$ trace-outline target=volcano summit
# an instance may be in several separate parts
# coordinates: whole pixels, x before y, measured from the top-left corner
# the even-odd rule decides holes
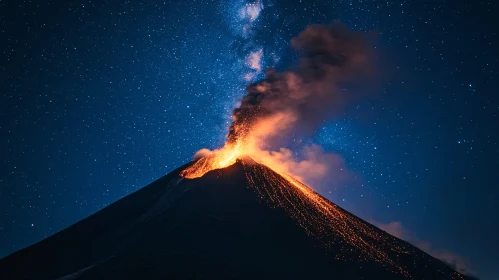
[[[371,53],[362,36],[339,26],[312,25],[292,40],[292,46],[301,53],[300,65],[295,69],[279,73],[272,69],[268,70],[265,80],[248,85],[246,94],[232,114],[233,119],[225,145],[215,151],[199,153],[196,160],[174,171],[153,183],[66,229],[32,246],[14,253],[0,261],[0,279],[148,279],[155,278],[190,279],[315,279],[323,278],[342,279],[467,279],[448,266],[406,242],[392,236],[335,205],[301,182],[293,161],[286,157],[287,150],[278,142],[294,134],[307,134],[333,115],[337,107],[355,95],[343,89],[343,85],[369,75]]]
[[[160,179],[62,231],[38,243],[10,255],[0,261],[0,279],[140,279],[166,278],[177,279],[300,279],[468,279],[443,263],[406,242],[392,236],[335,205],[301,183],[247,157],[241,157],[225,168],[210,170],[199,176],[188,176],[194,166],[198,168],[203,158],[183,166]]]

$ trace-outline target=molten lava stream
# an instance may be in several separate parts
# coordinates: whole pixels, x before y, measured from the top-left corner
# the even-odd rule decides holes
[[[307,234],[317,239],[327,247],[335,245],[335,241],[338,237],[347,242],[342,245],[342,251],[349,252],[353,246],[365,254],[363,258],[386,264],[402,275],[409,276],[404,267],[397,266],[393,259],[384,252],[388,249],[399,254],[405,253],[405,248],[400,248],[388,240],[381,240],[367,223],[360,222],[348,213],[321,196],[313,190],[284,172],[280,171],[279,166],[272,166],[272,162],[265,161],[261,163],[250,156],[252,149],[247,149],[239,143],[234,145],[227,145],[204,156],[181,172],[181,176],[192,179],[200,177],[212,170],[224,168],[233,164],[239,159],[246,157],[250,158],[254,161],[242,161],[243,167],[249,183],[257,192],[259,197],[274,205],[283,208],[297,221]],[[342,258],[347,254],[340,254],[336,256]]]
[[[241,144],[237,143],[235,144],[226,144],[223,148],[216,150],[205,156],[199,159],[193,164],[181,172],[180,176],[191,179],[200,177],[212,170],[224,168],[229,166],[235,163],[238,157],[243,156]]]

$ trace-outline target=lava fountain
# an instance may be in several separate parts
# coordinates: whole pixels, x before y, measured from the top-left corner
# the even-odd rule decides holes
[[[359,219],[333,204],[305,184],[297,169],[303,165],[293,159],[293,154],[288,148],[276,148],[276,139],[285,139],[291,135],[307,135],[318,128],[337,113],[340,106],[351,98],[351,92],[343,89],[343,84],[350,84],[371,73],[371,54],[361,35],[347,30],[340,26],[330,26],[312,25],[292,40],[292,46],[301,52],[302,56],[298,68],[291,71],[277,73],[273,70],[268,70],[265,79],[249,85],[239,107],[234,110],[232,115],[233,119],[225,145],[200,157],[180,173],[182,177],[190,179],[201,177],[209,171],[225,168],[239,161],[243,168],[247,181],[263,200],[275,207],[284,209],[306,232],[327,247],[341,247],[342,253],[335,256],[338,260],[349,258],[354,248],[362,253],[360,261],[378,262],[404,276],[410,278],[407,268],[397,265],[396,259],[409,254],[410,247],[392,238],[387,238],[371,225]],[[331,171],[326,164],[311,161],[306,164],[308,168],[304,174],[308,176],[312,174],[325,175]],[[462,279],[461,275],[456,274],[454,279]]]
[[[197,160],[194,164],[191,165],[180,173],[181,177],[190,178],[190,179],[200,177],[212,170],[224,168],[231,165],[235,163],[237,159],[248,154],[243,150],[241,142],[234,144],[226,144],[223,148],[213,151]]]
[[[344,89],[345,84],[359,83],[366,84],[366,78],[372,75],[372,50],[366,42],[364,34],[348,30],[343,26],[337,24],[332,26],[312,25],[308,27],[296,37],[291,40],[292,47],[301,55],[298,66],[289,71],[277,72],[273,69],[267,69],[265,79],[248,85],[239,106],[232,113],[233,122],[230,126],[227,141],[223,147],[213,151],[201,158],[181,173],[184,178],[194,178],[202,176],[209,171],[225,167],[235,163],[238,158],[248,156],[282,174],[288,174],[299,180],[305,179],[302,175],[314,174],[321,177],[328,172],[326,164],[314,163],[311,159],[305,165],[293,159],[293,152],[285,148],[288,139],[309,136],[327,121],[336,115],[343,104],[353,98],[353,92]],[[306,172],[300,172],[296,170],[306,167]]]

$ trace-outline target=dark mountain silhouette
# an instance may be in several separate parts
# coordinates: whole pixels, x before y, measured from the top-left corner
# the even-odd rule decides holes
[[[178,169],[138,191],[114,203],[89,217],[42,241],[12,254],[0,260],[0,279],[256,279],[409,279],[468,279],[445,264],[404,241],[390,235],[340,208],[301,184],[285,178],[267,167],[245,158],[226,168],[211,171],[197,179],[185,179],[179,175],[189,164]]]

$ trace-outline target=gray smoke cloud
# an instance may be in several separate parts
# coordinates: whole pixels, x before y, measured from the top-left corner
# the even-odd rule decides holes
[[[274,135],[278,134],[282,138],[298,130],[313,130],[338,113],[345,103],[356,97],[354,91],[344,90],[347,86],[364,83],[374,73],[373,68],[374,58],[372,49],[366,41],[365,34],[351,31],[339,24],[334,25],[311,25],[290,41],[292,47],[301,54],[299,65],[294,69],[279,73],[272,69],[268,69],[264,80],[251,84],[247,88],[247,93],[243,98],[239,107],[233,111],[233,122],[230,127],[228,137],[229,143],[245,138],[249,135],[258,130],[260,125],[267,119],[277,115],[288,116],[280,121],[285,124],[277,127],[278,132],[269,135],[268,140]]]

